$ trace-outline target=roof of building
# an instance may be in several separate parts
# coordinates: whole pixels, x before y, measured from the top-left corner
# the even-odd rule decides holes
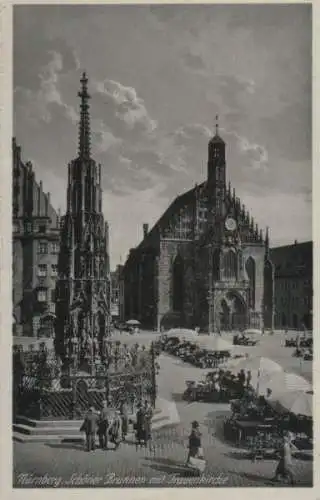
[[[225,142],[221,137],[219,134],[216,134],[210,139],[209,144],[212,143],[218,143],[225,144]]]

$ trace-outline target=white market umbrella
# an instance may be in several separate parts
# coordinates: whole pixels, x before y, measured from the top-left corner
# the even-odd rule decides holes
[[[220,337],[214,336],[204,336],[206,337],[201,337],[197,338],[197,341],[204,346],[213,351],[221,352],[222,351],[230,351],[235,347],[229,341],[225,340]]]
[[[234,373],[238,373],[242,369],[246,371],[250,370],[251,371],[259,371],[261,378],[264,374],[268,374],[276,372],[283,372],[282,368],[279,364],[268,358],[262,357],[249,357],[245,359],[240,359],[238,363],[230,370]]]
[[[140,322],[137,320],[135,319],[131,319],[127,321],[126,322],[127,325],[135,326],[140,325]]]
[[[250,357],[240,361],[230,368],[230,371],[235,374],[238,374],[242,369],[246,372],[251,371],[251,385],[256,388],[260,394],[260,381],[262,377],[271,374],[279,372],[280,374],[283,370],[279,364],[268,358],[262,357]]]
[[[304,378],[299,375],[292,373],[287,373],[282,371],[277,373],[272,373],[261,375],[259,382],[259,394],[265,394],[268,388],[272,391],[273,397],[286,392],[303,391],[311,391],[312,387],[310,383]]]
[[[275,397],[271,396],[269,402],[272,407],[277,411],[281,413],[288,411],[297,415],[302,415],[308,417],[313,417],[313,391],[291,391],[282,393]]]

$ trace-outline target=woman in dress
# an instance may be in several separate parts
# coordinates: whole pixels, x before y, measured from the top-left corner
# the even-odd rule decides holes
[[[121,418],[120,413],[119,411],[116,411],[114,415],[112,423],[109,430],[110,434],[110,440],[115,446],[115,450],[118,449],[122,440],[122,422]]]
[[[199,454],[199,452],[201,448],[201,437],[202,435],[199,429],[199,424],[196,420],[192,422],[192,427],[191,432],[189,438],[189,444],[188,446],[189,450],[186,464],[189,465],[190,461],[190,458],[197,458]]]

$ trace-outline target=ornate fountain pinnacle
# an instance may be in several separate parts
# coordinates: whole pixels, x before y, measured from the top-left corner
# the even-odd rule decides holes
[[[81,83],[81,89],[78,93],[78,95],[81,99],[80,108],[79,138],[79,158],[84,159],[90,158],[90,125],[89,106],[89,102],[90,96],[88,93],[88,79],[85,72],[84,72],[80,81]]]

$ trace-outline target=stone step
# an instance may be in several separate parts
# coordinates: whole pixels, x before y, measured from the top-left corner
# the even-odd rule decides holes
[[[79,434],[82,421],[67,421],[68,425],[64,425],[66,421],[60,421],[60,425],[50,425],[52,423],[48,421],[46,426],[37,426],[19,423],[13,424],[13,431],[21,434],[32,435],[34,436],[46,434],[47,435],[64,435],[68,434],[72,435]],[[167,419],[168,419],[168,416],[162,413],[153,418],[152,423],[152,427],[157,426]],[[59,422],[54,422],[56,424]]]
[[[13,425],[13,440],[21,442],[43,442],[58,441],[70,439],[82,442],[84,438],[83,433],[79,432],[83,420],[45,420],[39,421],[19,415]],[[154,430],[169,426],[176,425],[180,420],[175,403],[159,398],[157,407],[155,410],[152,421],[152,429]],[[134,435],[133,427],[129,424],[129,434]]]
[[[13,430],[19,432],[23,434],[34,435],[40,435],[44,434],[49,435],[60,435],[69,434],[71,435],[79,433],[79,428],[80,430],[81,422],[80,425],[72,427],[71,426],[65,427],[59,426],[61,427],[32,427],[27,425],[19,424],[13,424]]]
[[[64,440],[62,439],[69,438],[71,441],[73,438],[77,438],[77,436],[73,436],[71,435],[63,437],[58,435],[54,435],[50,436],[46,434],[33,435],[29,435],[14,431],[12,435],[13,441],[23,443],[60,443]]]
[[[15,423],[25,425],[32,427],[46,428],[49,427],[73,427],[77,426],[80,427],[84,419],[78,420],[71,420],[73,419],[68,420],[64,419],[65,420],[37,420],[26,417],[22,415],[18,415],[15,420]],[[161,415],[163,410],[160,408],[156,408],[153,415],[153,419],[155,419]],[[129,415],[129,419],[135,418],[135,415]]]
[[[65,442],[80,443],[84,442],[84,433],[79,432],[79,428],[75,429],[69,428],[62,429],[57,428],[47,429],[39,429],[39,433],[31,432],[35,429],[29,429],[29,434],[23,430],[17,425],[13,432],[13,441],[24,443],[52,443],[50,442],[59,443]],[[172,422],[169,417],[164,416],[152,425],[152,429],[155,430],[176,425],[176,422]],[[134,432],[128,432],[128,437],[134,439]],[[98,437],[96,437],[96,441],[98,444]]]
[[[20,415],[16,417],[15,423],[20,425],[26,425],[30,427],[40,428],[55,427],[74,427],[78,425],[79,429],[83,420],[71,420],[73,419],[67,420],[37,420],[26,417]]]

